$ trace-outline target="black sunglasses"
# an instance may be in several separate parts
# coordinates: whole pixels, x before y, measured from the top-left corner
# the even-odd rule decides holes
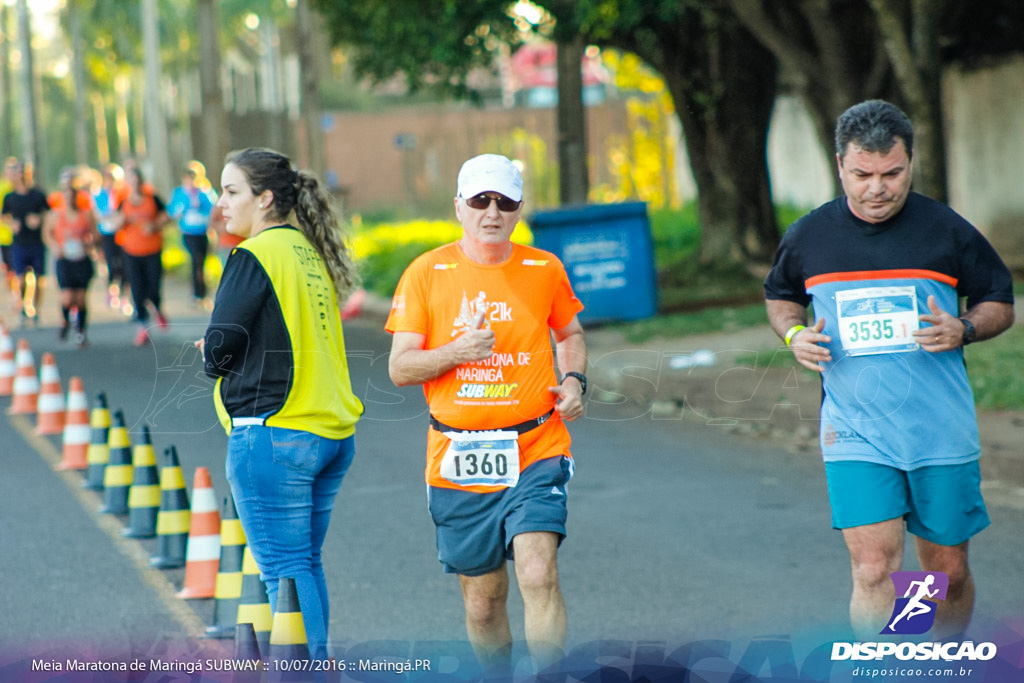
[[[493,198],[482,193],[475,196],[465,199],[466,204],[472,208],[478,210],[485,210],[489,208],[492,200],[496,201],[499,211],[507,213],[513,212],[519,209],[522,203],[521,201],[516,201],[502,195]]]

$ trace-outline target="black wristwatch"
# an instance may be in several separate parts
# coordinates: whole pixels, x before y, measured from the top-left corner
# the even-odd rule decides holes
[[[573,377],[577,379],[581,384],[582,390],[581,395],[585,395],[587,390],[587,379],[585,375],[581,373],[571,371],[564,374],[560,383],[564,382],[565,378],[569,377]]]
[[[975,341],[977,334],[975,326],[972,322],[965,318],[958,318],[963,323],[964,327],[962,338],[962,345],[965,346]]]

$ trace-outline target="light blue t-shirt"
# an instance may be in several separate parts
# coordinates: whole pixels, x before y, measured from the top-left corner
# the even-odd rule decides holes
[[[208,192],[198,188],[190,192],[183,186],[178,186],[173,192],[167,206],[168,215],[177,221],[183,234],[201,235],[206,233],[212,211],[217,200]]]
[[[117,208],[114,204],[114,196],[112,190],[108,188],[102,187],[93,195],[94,202],[99,216],[97,227],[100,233],[106,235],[112,235],[116,233],[117,229],[112,220]]]

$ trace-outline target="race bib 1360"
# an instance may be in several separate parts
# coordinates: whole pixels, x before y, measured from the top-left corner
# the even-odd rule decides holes
[[[461,486],[478,485],[513,487],[517,485],[520,473],[518,433],[514,431],[448,432],[443,432],[450,440],[450,444],[441,461],[440,470],[441,477]]]

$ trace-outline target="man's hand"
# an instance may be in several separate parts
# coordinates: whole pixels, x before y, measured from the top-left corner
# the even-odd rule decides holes
[[[561,384],[553,387],[549,387],[549,391],[558,397],[555,404],[555,408],[564,420],[572,421],[583,415],[582,392],[582,387],[579,381],[571,376]]]
[[[915,330],[912,334],[923,350],[933,353],[948,351],[962,346],[964,327],[963,323],[956,317],[940,309],[933,294],[927,297],[927,304],[930,314],[919,315],[919,321],[930,324],[930,326]]]
[[[822,367],[818,364],[831,361],[832,357],[828,348],[820,345],[831,342],[831,337],[822,333],[825,322],[825,318],[820,318],[811,326],[803,329],[794,334],[790,341],[790,347],[796,360],[805,367],[816,372],[822,372]]]
[[[459,359],[463,362],[473,362],[487,359],[492,356],[495,343],[495,336],[493,330],[484,327],[485,311],[479,311],[473,319],[471,328],[465,332],[452,342],[457,345]]]

